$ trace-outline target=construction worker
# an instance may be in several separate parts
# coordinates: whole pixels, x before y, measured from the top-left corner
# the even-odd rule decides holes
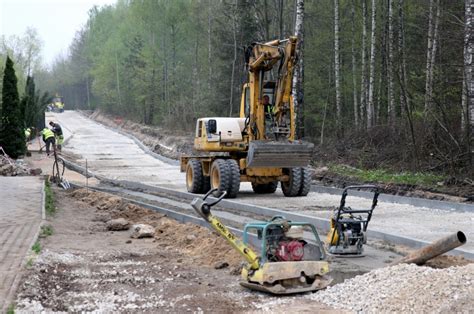
[[[53,145],[53,149],[54,149],[55,141],[55,135],[53,132],[53,131],[48,128],[44,128],[41,133],[42,135],[43,140],[45,143],[47,156],[51,155],[50,154],[50,145]]]
[[[27,143],[30,139],[31,133],[31,128],[26,128],[24,132],[25,132],[25,139]]]
[[[57,123],[55,123],[52,121],[50,121],[49,124],[51,127],[56,139],[57,148],[60,152],[64,141],[64,138],[61,126]]]
[[[263,101],[265,120],[265,132],[267,139],[271,133],[271,129],[273,120],[272,113],[273,115],[274,106],[270,104],[270,99],[268,95],[264,95],[262,101]]]

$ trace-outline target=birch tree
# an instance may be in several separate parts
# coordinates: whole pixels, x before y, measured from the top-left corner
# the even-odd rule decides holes
[[[351,20],[352,34],[351,47],[352,59],[351,57],[352,65],[352,72],[353,94],[353,100],[354,120],[354,124],[357,129],[359,124],[358,121],[358,114],[359,116],[358,109],[358,105],[357,88],[356,83],[357,85],[356,72],[356,63],[355,40],[355,35],[356,37],[355,28],[355,0],[351,0]]]
[[[294,99],[294,103],[296,115],[297,127],[297,137],[300,138],[304,136],[304,120],[303,116],[304,108],[304,92],[303,88],[304,78],[303,50],[304,44],[304,30],[303,26],[304,16],[304,0],[296,0],[296,6],[295,29],[294,35],[298,38],[298,41],[296,49],[297,61],[295,68],[293,80],[292,93]]]
[[[368,13],[366,0],[362,0],[362,38],[361,61],[361,77],[360,100],[360,118],[361,124],[365,119],[364,113],[366,113],[366,104],[368,93],[368,83],[367,72],[366,59],[367,59],[366,55],[367,49],[366,45],[367,39],[367,17]]]
[[[369,129],[373,126],[374,120],[374,99],[375,77],[375,60],[376,30],[376,1],[372,0],[371,27],[371,36],[370,59],[370,67],[368,95],[367,112],[367,128]]]
[[[473,67],[474,51],[474,0],[466,0],[465,5],[465,35],[464,41],[465,45],[464,64],[464,72],[466,92],[466,125],[465,130],[468,147],[468,151],[470,155],[471,166],[472,164],[473,155],[471,150],[473,146],[474,122],[474,71]]]
[[[394,62],[393,47],[394,38],[393,31],[393,0],[388,0],[388,64],[387,68],[388,88],[388,118],[389,124],[393,126],[395,122],[396,114],[394,90],[393,66]]]
[[[440,14],[440,4],[439,0],[430,0],[429,12],[428,31],[428,37],[426,65],[425,95],[425,106],[424,108],[426,113],[432,107],[433,93],[433,75],[435,58],[437,47],[437,41],[439,24]],[[434,6],[436,6],[436,15],[437,16],[433,17]]]
[[[336,116],[338,128],[340,128],[341,118],[341,101],[340,78],[340,65],[339,42],[339,0],[334,0],[334,53],[335,75],[335,81],[336,103]]]

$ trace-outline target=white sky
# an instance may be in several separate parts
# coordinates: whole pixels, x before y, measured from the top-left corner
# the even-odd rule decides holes
[[[0,35],[4,35],[8,37],[13,34],[21,36],[28,27],[34,27],[38,32],[39,36],[43,42],[43,46],[42,53],[44,62],[49,66],[58,54],[65,54],[75,34],[87,21],[89,9],[96,4],[100,6],[107,4],[113,4],[116,0],[0,0]]]

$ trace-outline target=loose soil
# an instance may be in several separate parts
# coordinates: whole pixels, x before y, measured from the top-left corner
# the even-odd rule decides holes
[[[219,237],[208,229],[192,225],[179,223],[152,211],[125,202],[120,198],[106,194],[79,189],[71,192],[55,190],[57,214],[48,221],[54,232],[52,236],[41,239],[42,252],[32,262],[18,293],[15,310],[19,312],[58,311],[77,312],[84,311],[117,312],[243,312],[263,311],[284,312],[281,308],[261,304],[278,298],[257,292],[251,292],[240,286],[238,274],[242,259]],[[105,221],[122,217],[133,223],[146,223],[156,228],[155,238],[131,240],[128,231],[114,232],[106,230]],[[297,303],[301,310],[313,309],[331,311],[328,307],[310,300]],[[214,269],[215,264],[226,263],[230,265],[222,269]]]

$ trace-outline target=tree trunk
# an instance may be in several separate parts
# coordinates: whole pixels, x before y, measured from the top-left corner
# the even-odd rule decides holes
[[[354,124],[357,129],[358,127],[358,114],[359,116],[358,109],[357,85],[356,72],[356,64],[355,41],[355,0],[351,0],[351,19],[352,25],[351,23],[352,29],[352,51],[351,49],[352,57],[352,70],[353,92],[353,98],[354,118]]]
[[[393,50],[394,35],[393,34],[393,0],[388,0],[388,65],[387,69],[388,85],[388,120],[390,125],[393,126],[395,123],[396,115],[395,100],[394,91],[393,68],[394,61]]]
[[[465,43],[464,66],[464,72],[466,87],[466,114],[465,121],[466,125],[465,130],[465,134],[467,145],[467,151],[470,157],[469,160],[472,166],[473,160],[473,155],[472,148],[474,145],[473,141],[474,127],[474,71],[473,67],[474,51],[474,0],[466,0],[465,7]]]
[[[302,138],[304,135],[304,119],[303,115],[304,109],[304,100],[303,102],[304,94],[303,84],[304,82],[304,66],[303,62],[304,32],[303,24],[304,16],[304,0],[296,0],[296,6],[295,29],[294,34],[298,39],[297,48],[296,46],[297,63],[295,66],[293,81],[292,92],[293,97],[296,116],[295,118],[296,124],[296,130],[297,138]]]
[[[399,15],[398,44],[399,66],[399,73],[400,95],[400,103],[401,113],[405,110],[409,110],[409,100],[407,92],[407,86],[406,63],[405,55],[404,48],[405,50],[404,16],[403,12],[404,0],[399,0]]]
[[[213,65],[212,58],[212,49],[211,51],[212,45],[212,13],[211,15],[212,0],[209,0],[208,5],[208,10],[207,15],[208,13],[208,28],[207,32],[208,38],[208,85],[208,92],[210,96],[212,77],[212,63]]]
[[[119,73],[118,66],[118,60],[117,53],[115,53],[115,59],[116,77],[116,81],[117,95],[120,108],[123,109],[122,106],[121,96],[120,87]]]
[[[279,39],[285,38],[284,37],[284,27],[283,29],[284,23],[283,16],[284,6],[284,2],[283,0],[279,0],[278,3],[279,22]]]
[[[232,66],[232,70],[230,88],[229,112],[229,116],[232,116],[233,107],[233,103],[234,99],[233,100],[234,92],[234,84],[235,68],[237,60],[237,29],[237,25],[236,21],[237,17],[237,0],[235,0],[234,3],[234,11],[232,19],[233,31],[233,41],[234,49]]]
[[[365,118],[364,114],[366,111],[366,104],[368,92],[368,85],[367,70],[366,61],[367,57],[366,55],[367,49],[366,45],[367,39],[367,17],[368,13],[366,0],[362,0],[362,39],[361,62],[361,78],[360,101],[360,120],[362,125]]]
[[[338,132],[339,133],[341,132],[342,121],[341,114],[341,102],[340,79],[340,65],[339,42],[339,0],[334,0],[334,49],[335,71],[335,81],[336,103],[336,117],[337,121],[336,121]]]
[[[371,19],[372,17],[371,39],[370,58],[370,66],[369,85],[369,89],[367,109],[367,128],[369,129],[373,126],[374,114],[374,98],[375,76],[375,48],[376,40],[375,36],[376,30],[376,1],[372,0],[372,14]]]
[[[429,14],[428,31],[427,59],[426,66],[425,98],[425,112],[431,109],[432,105],[433,91],[433,76],[434,64],[437,46],[437,39],[439,22],[440,10],[440,4],[439,0],[430,0]],[[433,6],[436,6],[436,17],[433,23]]]

